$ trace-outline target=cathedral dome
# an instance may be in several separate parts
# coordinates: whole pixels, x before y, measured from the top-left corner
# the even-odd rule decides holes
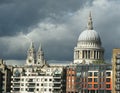
[[[101,42],[99,34],[94,30],[86,30],[84,31],[80,34],[80,35],[78,39],[78,41],[85,42],[95,42],[100,44]]]
[[[104,59],[104,49],[101,44],[101,40],[99,34],[93,29],[93,25],[92,21],[91,12],[90,12],[87,25],[87,29],[82,32],[79,37],[78,40],[77,46],[74,48],[74,63],[77,64],[81,63],[84,64],[89,64],[93,63],[97,61],[103,61]]]
[[[80,35],[78,39],[78,46],[82,47],[86,48],[84,47],[88,48],[89,47],[90,48],[99,47],[97,48],[101,47],[101,40],[99,35],[94,29],[93,31],[93,27],[92,20],[91,13],[90,13],[87,26],[87,30],[84,30]]]

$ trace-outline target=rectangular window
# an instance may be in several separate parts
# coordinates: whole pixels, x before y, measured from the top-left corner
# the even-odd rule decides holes
[[[21,86],[24,86],[24,83],[21,83]]]
[[[98,76],[98,72],[94,72],[94,76]]]
[[[110,88],[110,84],[106,84],[106,88]]]
[[[92,82],[92,78],[88,78],[88,82]]]
[[[80,77],[81,76],[81,72],[78,72],[77,75],[77,77]]]
[[[98,88],[98,84],[94,84],[94,88]]]
[[[117,72],[116,76],[117,74],[117,77],[120,77],[120,72]]]
[[[46,91],[46,89],[43,90]]]
[[[117,78],[117,82],[120,82],[120,78]]]
[[[88,72],[88,76],[92,76],[92,72]]]
[[[94,78],[94,82],[98,82],[98,78]]]
[[[36,90],[39,91],[38,87]]]
[[[110,78],[106,78],[106,82],[110,82]]]
[[[117,63],[119,64],[120,63],[120,59],[117,59]]]
[[[49,83],[49,87],[52,87],[53,84],[51,83]]]
[[[23,87],[22,89],[21,87],[21,91],[24,91]]]
[[[44,83],[43,86],[47,86],[47,83]]]
[[[88,84],[88,88],[92,88],[92,84]]]
[[[51,89],[48,90],[51,91]]]
[[[106,72],[106,76],[111,76],[111,73],[110,72]]]

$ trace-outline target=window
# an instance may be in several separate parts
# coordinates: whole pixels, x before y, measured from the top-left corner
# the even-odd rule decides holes
[[[120,72],[117,72],[117,76],[119,77],[120,76]]]
[[[88,72],[88,76],[92,76],[92,72]]]
[[[106,88],[110,88],[110,84],[108,84],[107,83]]]
[[[48,90],[51,91],[51,89]]]
[[[92,84],[88,84],[88,88],[92,88]]]
[[[77,77],[81,76],[81,72],[78,72],[77,75]]]
[[[106,76],[111,76],[111,73],[110,72],[106,72]]]
[[[116,67],[118,71],[120,69],[120,65],[118,65]]]
[[[94,72],[94,76],[98,76],[98,72]]]
[[[44,83],[43,86],[47,86],[47,83]]]
[[[47,81],[47,79],[44,80]]]
[[[21,88],[21,92],[22,91],[25,89]]]
[[[39,81],[39,79],[36,80]]]
[[[41,81],[44,81],[43,77],[42,79],[41,77]]]
[[[120,93],[120,91],[116,91],[116,93]]]
[[[99,69],[99,66],[95,66],[94,69],[97,70]]]
[[[92,78],[88,78],[88,82],[92,82]]]
[[[117,63],[120,63],[120,59],[117,59]]]
[[[110,78],[106,78],[106,82],[110,82]]]
[[[52,79],[49,79],[49,81],[52,81]]]
[[[43,88],[41,88],[41,91],[43,91]]]
[[[98,82],[98,78],[94,78],[94,82]]]
[[[120,78],[117,78],[117,82],[120,82]]]
[[[38,87],[36,90],[39,91]]]
[[[94,84],[94,88],[98,88],[98,84]]]
[[[120,84],[118,84],[117,83],[116,88],[120,90]]]
[[[21,86],[24,86],[24,83],[21,83]]]
[[[46,91],[46,89],[43,90]]]

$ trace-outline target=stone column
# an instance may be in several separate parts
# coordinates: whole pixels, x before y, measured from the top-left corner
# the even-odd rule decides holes
[[[98,51],[98,59],[100,59],[100,51]]]
[[[78,60],[79,58],[79,50],[78,52]]]
[[[96,56],[95,52],[96,53],[94,49],[94,60],[95,58],[95,54]]]
[[[96,51],[96,59],[98,59],[98,51]]]
[[[85,52],[86,57],[87,59],[87,49]]]
[[[82,58],[84,58],[84,50],[82,50]]]
[[[88,58],[88,49],[87,51],[87,60]]]

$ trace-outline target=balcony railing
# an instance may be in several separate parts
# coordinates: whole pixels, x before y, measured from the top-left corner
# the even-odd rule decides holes
[[[117,84],[120,84],[120,81],[116,81]]]
[[[116,68],[116,71],[120,71],[120,68]]]
[[[56,84],[61,84],[61,81],[53,81],[55,85]]]
[[[120,91],[120,88],[116,88],[116,91]]]
[[[120,75],[116,75],[116,78],[120,78]]]
[[[14,88],[19,88],[21,86],[19,85],[13,85]]]
[[[54,89],[61,89],[61,86],[53,86]]]
[[[20,79],[14,79],[13,82],[20,82]]]

